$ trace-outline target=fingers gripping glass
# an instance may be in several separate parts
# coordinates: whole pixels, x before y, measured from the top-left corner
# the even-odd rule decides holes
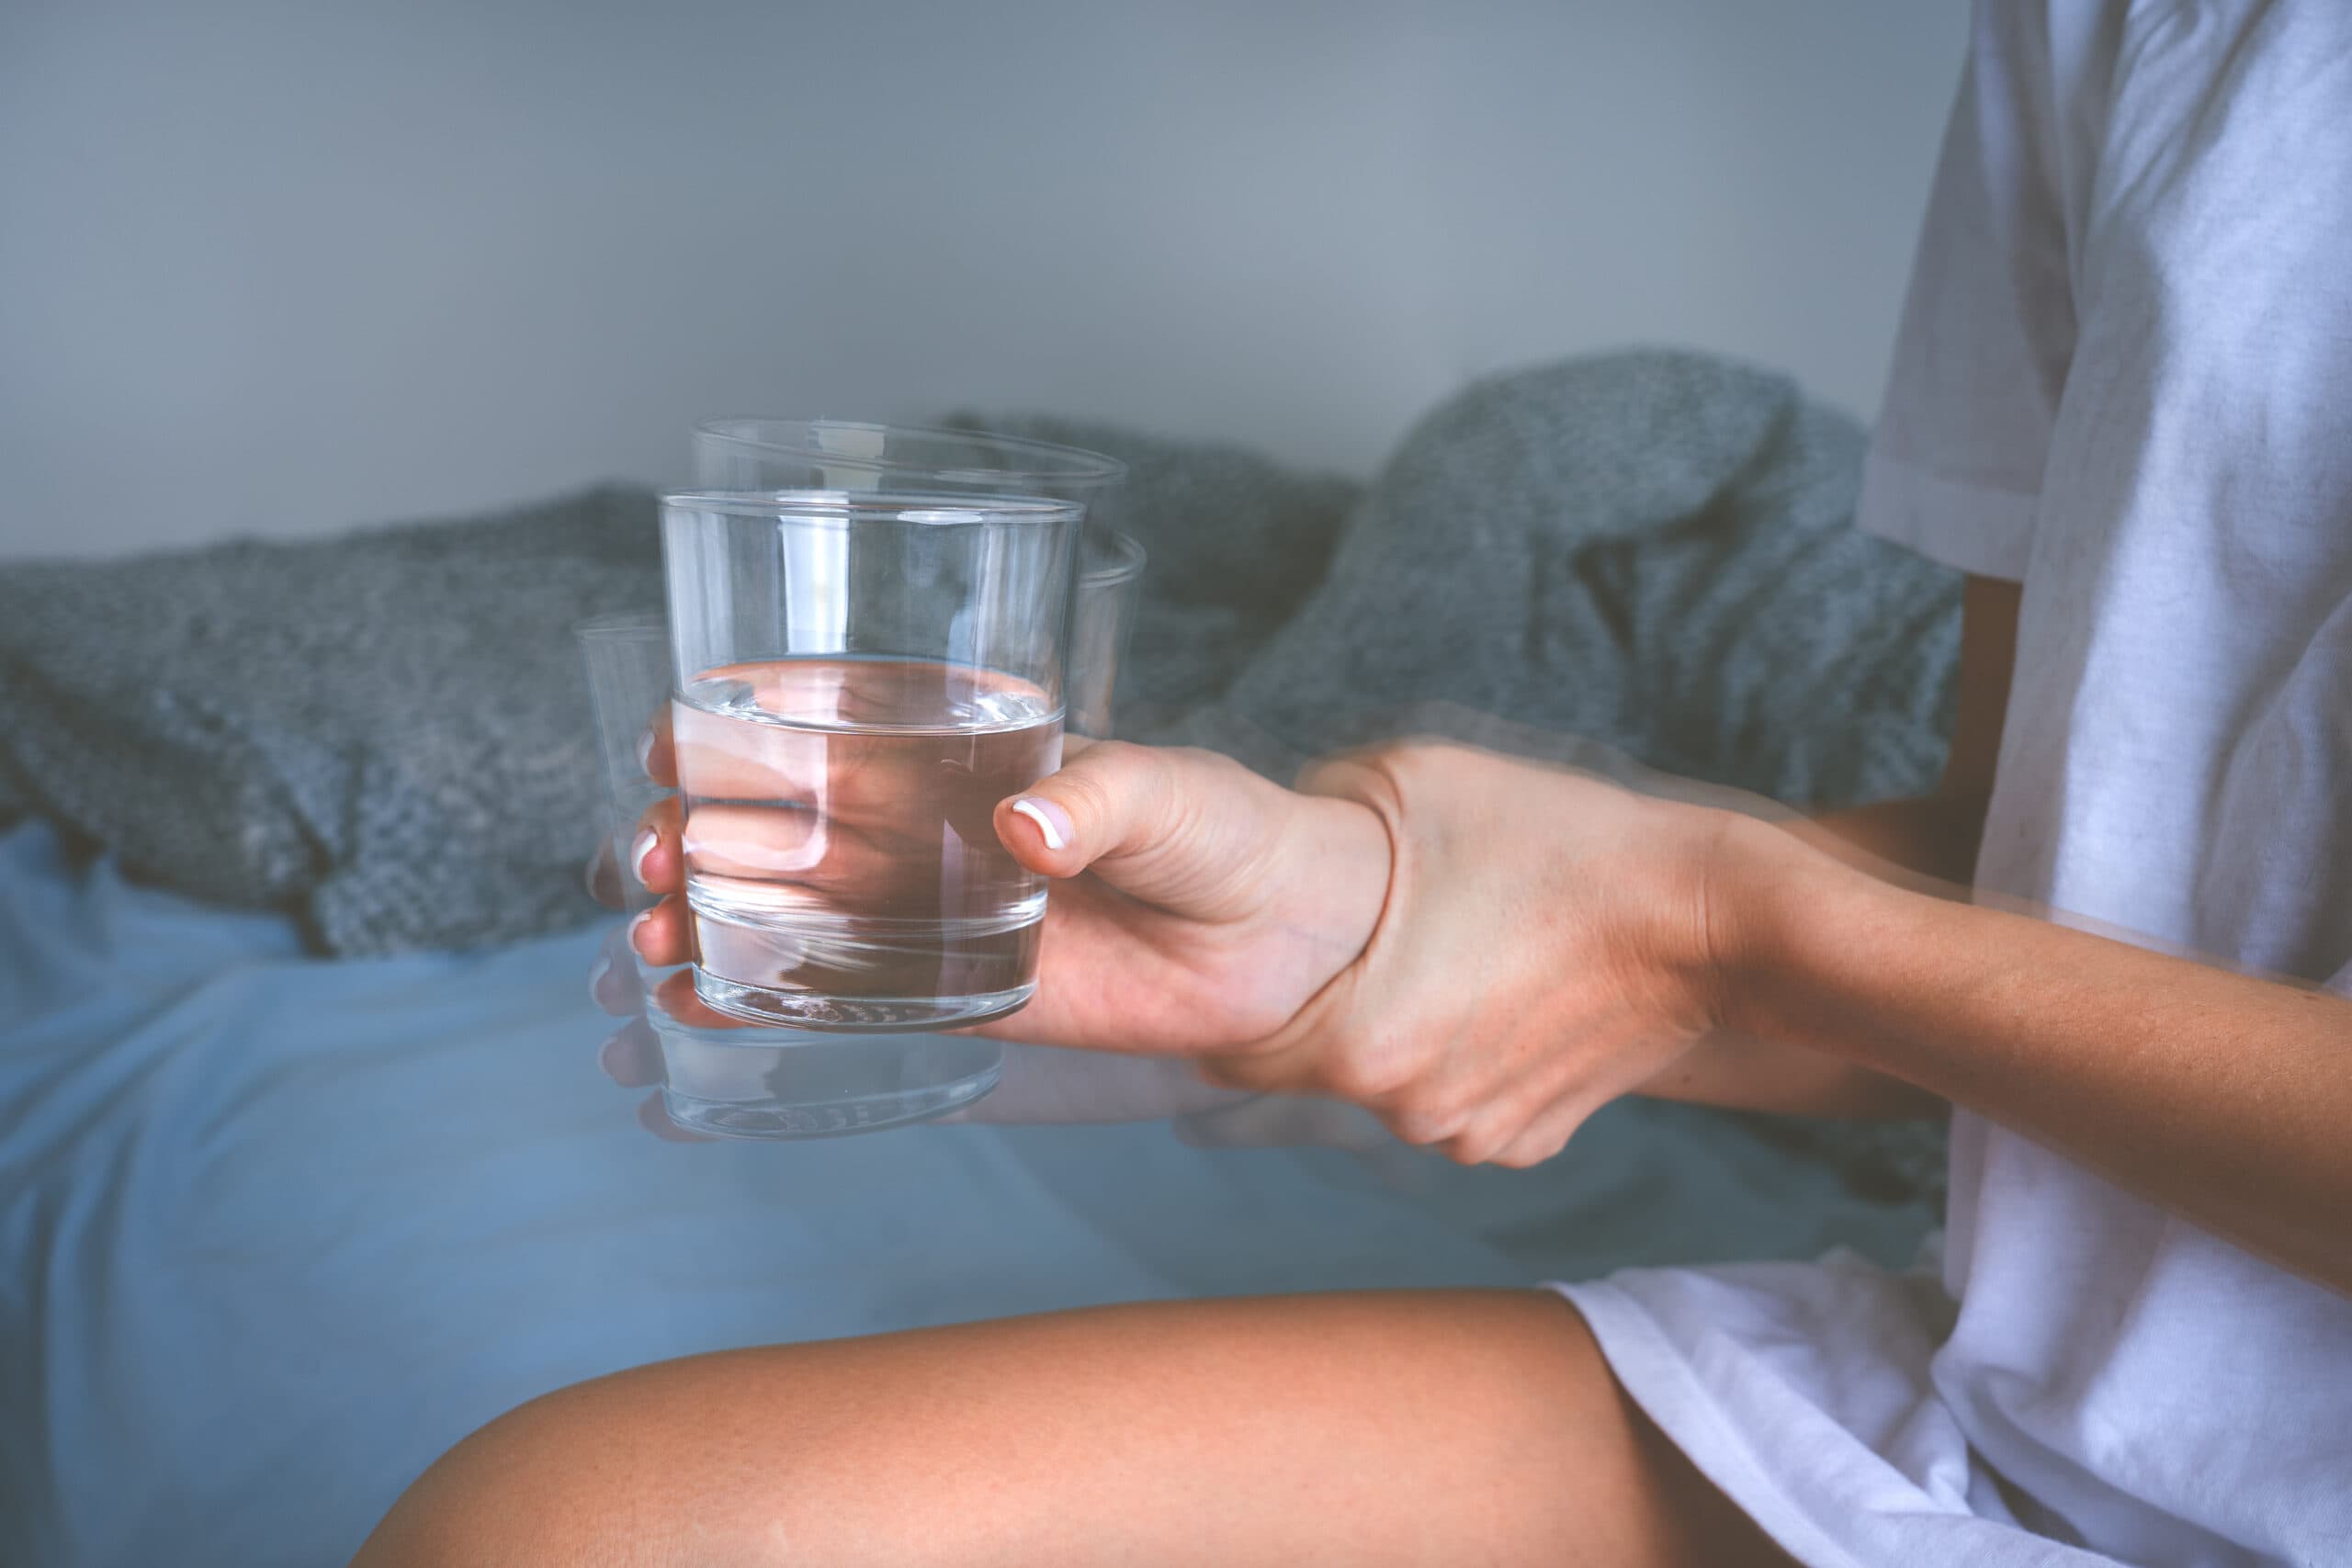
[[[1081,510],[1072,502],[885,492],[680,493],[663,498],[662,523],[674,662],[673,721],[697,996],[714,1010],[749,1021],[838,1031],[900,1031],[977,1023],[1016,1010],[1034,991],[1046,882],[1015,861],[994,833],[993,808],[1060,764],[1067,623]]]
[[[843,1034],[780,1028],[697,1026],[663,1006],[664,981],[686,972],[651,970],[639,963],[649,1023],[661,1049],[664,1103],[672,1120],[688,1130],[739,1137],[793,1138],[875,1130],[942,1114],[979,1099],[997,1080],[1001,1053],[994,1042],[909,1032]],[[639,615],[588,623],[578,628],[594,701],[599,754],[607,789],[611,850],[632,915],[654,901],[635,877],[630,851],[643,813],[674,791],[648,775],[643,761],[649,718],[668,705],[673,680],[672,643],[662,617]],[[1071,648],[1066,676],[1072,727],[1092,735],[1107,734],[1109,705],[1143,563],[1141,547],[1106,530],[1088,528],[1070,609]],[[699,1015],[690,992],[681,1004],[689,1015]],[[1099,718],[1081,720],[1081,706],[1091,704]]]

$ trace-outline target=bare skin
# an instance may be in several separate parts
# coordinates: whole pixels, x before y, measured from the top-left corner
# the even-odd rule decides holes
[[[361,1551],[361,1566],[501,1564],[1158,1562],[1774,1563],[1787,1561],[1630,1404],[1573,1308],[1536,1293],[1419,1292],[1160,1304],[697,1358],[643,1368],[551,1395],[502,1417],[447,1454],[403,1497]],[[1193,856],[1170,854],[1143,831],[1096,854],[1094,874],[1063,882],[1049,907],[1044,1017],[1019,1015],[1025,1038],[1120,1033],[1182,1045],[1250,1043],[1287,1023],[1368,943],[1385,901],[1390,847],[1379,813],[1357,802],[1291,795],[1244,775]],[[2008,640],[1996,634],[2015,591],[1994,589],[1989,608],[1971,592],[1962,724],[1943,796],[1873,809],[1849,827],[1854,857],[1934,871],[1962,857],[2008,686]],[[1902,1084],[1815,1052],[1740,1041],[1720,1031],[1691,1042],[1645,1086],[1647,1091],[1775,1107],[1896,1113],[1932,1104]],[[685,865],[674,813],[656,811],[634,857],[648,886],[674,892]],[[687,935],[673,897],[632,933],[654,963],[683,957]],[[1086,976],[1124,961],[1149,977],[1124,994]],[[1046,853],[1025,821],[1008,820],[1015,852]],[[665,733],[648,756],[657,776],[675,769]],[[1187,757],[1178,764],[1216,781],[1230,764]],[[1264,833],[1260,814],[1290,813],[1287,833]]]
[[[1622,1397],[1579,1318],[1561,1300],[1532,1292],[1374,1293],[1141,1305],[700,1357],[625,1372],[537,1400],[466,1439],[414,1486],[363,1549],[355,1568],[413,1564],[641,1568],[797,1563],[1032,1568],[1064,1563],[1276,1565],[1668,1564],[1731,1568],[1788,1561]]]
[[[1962,1101],[2033,1134],[2290,1270],[2349,1292],[2352,1085],[2340,1071],[2352,1003],[1926,893],[1894,870],[1951,867],[1978,832],[2010,673],[2016,590],[1975,583],[1970,592],[1961,724],[1943,796],[1796,831],[1477,753],[1409,747],[1348,761],[1295,796],[1204,760],[1100,747],[1033,792],[1064,813],[1052,841],[1008,805],[996,826],[1019,859],[1083,892],[1054,900],[1043,1001],[1018,1026],[1032,1039],[1186,1054],[1220,1082],[1344,1097],[1456,1158],[1524,1164],[1548,1156],[1600,1102],[1634,1090],[1790,1109]],[[1446,1293],[1164,1304],[702,1359],[637,1371],[525,1406],[452,1450],[387,1517],[362,1562],[1593,1562],[1627,1564],[1773,1562],[1773,1550],[1628,1407],[1578,1318],[1543,1296]],[[634,940],[658,964],[685,956],[674,899],[642,920]],[[642,862],[649,886],[675,888],[684,860],[660,825]]]

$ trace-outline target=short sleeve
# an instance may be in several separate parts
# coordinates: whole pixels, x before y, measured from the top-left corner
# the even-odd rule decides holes
[[[1857,526],[1967,572],[2015,580],[2024,576],[2052,423],[2075,338],[2048,25],[2042,6],[1990,1],[1978,6],[1972,51],[1943,144],[1904,310],[1885,400],[1866,465]]]

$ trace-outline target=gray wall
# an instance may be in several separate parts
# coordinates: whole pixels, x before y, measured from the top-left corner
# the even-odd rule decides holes
[[[1141,5],[1112,0],[792,5],[776,0],[0,0],[0,554],[109,551],[246,532],[283,535],[516,499],[599,475],[670,476],[694,418],[737,411],[899,418],[960,403],[1106,414],[1170,431],[1241,437],[1306,461],[1365,468],[1417,412],[1468,376],[1544,355],[1643,339],[1700,344],[1784,366],[1857,411],[1873,404],[1966,21],[1961,0],[1387,0]]]

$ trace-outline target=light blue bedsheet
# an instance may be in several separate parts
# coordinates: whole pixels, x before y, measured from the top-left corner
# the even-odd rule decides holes
[[[1847,1197],[1829,1175],[1739,1129],[1673,1108],[1629,1102],[1600,1117],[1540,1172],[1459,1171],[1432,1159],[1385,1177],[1331,1151],[1198,1151],[1158,1123],[1103,1128],[925,1128],[804,1145],[668,1145],[645,1134],[593,1061],[605,1024],[584,997],[594,931],[479,953],[333,963],[306,958],[286,921],[206,908],[73,858],[43,826],[0,834],[0,1563],[318,1565],[342,1562],[409,1480],[457,1438],[520,1401],[578,1379],[687,1352],[1134,1298],[1348,1286],[1521,1282],[1645,1261],[1814,1254],[1841,1241],[1887,1262],[1908,1258],[1927,1216]]]

